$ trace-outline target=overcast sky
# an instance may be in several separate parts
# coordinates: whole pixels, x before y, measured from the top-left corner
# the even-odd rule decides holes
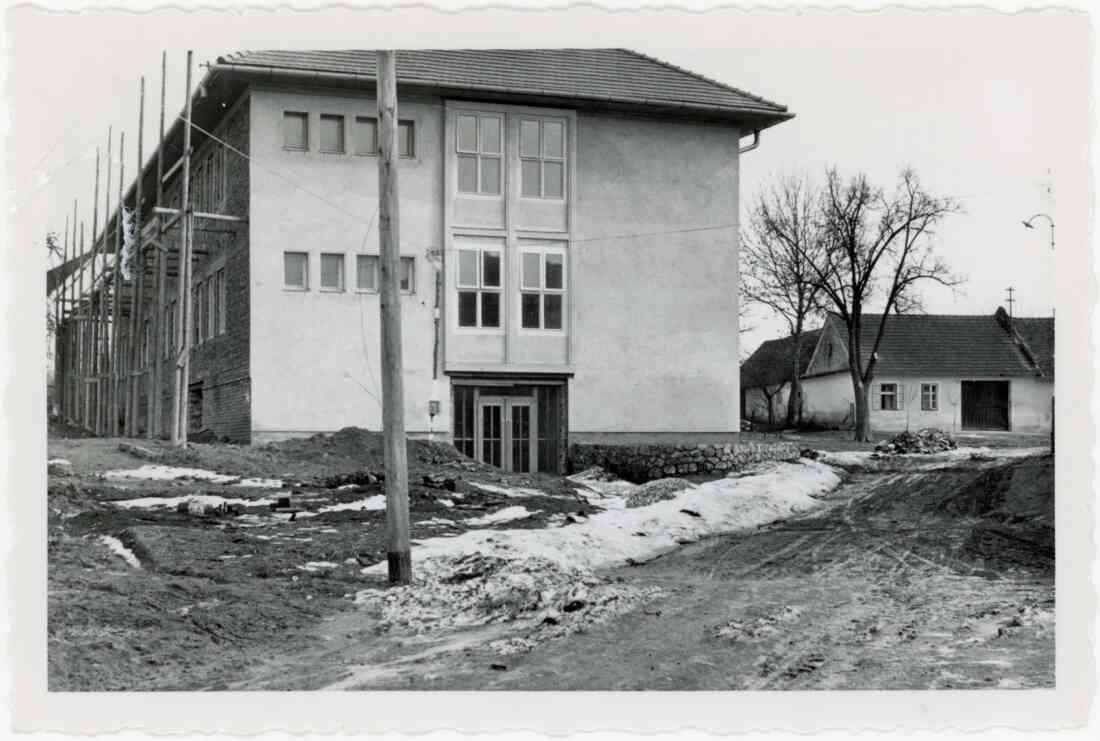
[[[169,53],[169,116],[182,107],[184,53],[190,46],[201,63],[234,49],[315,48],[566,46],[621,46],[633,48],[787,105],[798,117],[763,133],[762,146],[742,159],[742,207],[764,182],[778,174],[807,172],[820,179],[826,165],[836,165],[844,175],[865,171],[875,183],[891,188],[901,167],[913,166],[930,192],[958,197],[966,212],[949,217],[937,235],[944,257],[968,281],[956,292],[928,289],[924,298],[931,313],[986,313],[1004,302],[1006,287],[1015,286],[1017,315],[1049,315],[1054,304],[1054,273],[1047,226],[1028,232],[1019,222],[1040,210],[1056,220],[1060,257],[1082,256],[1088,237],[1089,38],[1086,16],[1058,13],[1011,15],[986,12],[754,15],[730,11],[704,14],[609,14],[592,10],[556,15],[526,13],[441,15],[428,11],[397,13],[334,12],[280,16],[269,13],[228,14],[167,12],[150,15],[55,15],[20,8],[7,17],[11,130],[8,145],[9,223],[14,243],[34,254],[46,230],[60,231],[76,197],[89,229],[95,146],[106,147],[107,126],[126,130],[126,178],[131,179],[136,165],[138,77],[146,75],[146,148],[150,153],[156,130],[162,48]],[[782,330],[766,315],[757,315],[742,342],[747,352]],[[1083,289],[1088,275],[1082,262],[1078,285],[1060,284],[1063,301]]]

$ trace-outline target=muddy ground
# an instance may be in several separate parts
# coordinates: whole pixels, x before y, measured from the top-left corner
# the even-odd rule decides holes
[[[955,468],[921,471],[899,460],[896,470],[854,471],[816,510],[755,531],[697,542],[647,564],[615,570],[600,577],[646,597],[616,616],[515,651],[501,649],[533,629],[520,621],[415,633],[396,631],[354,602],[357,591],[384,585],[359,570],[384,558],[383,511],[355,509],[318,513],[320,509],[381,494],[380,482],[340,489],[365,471],[381,472],[381,447],[369,433],[352,431],[333,437],[255,448],[199,444],[182,454],[151,445],[163,462],[242,476],[285,478],[290,484],[277,491],[198,481],[145,482],[103,479],[102,471],[148,463],[118,449],[118,441],[53,437],[48,452],[72,465],[50,467],[49,678],[50,690],[173,689],[756,689],[1040,687],[1054,685],[1053,468],[1051,458],[962,462]],[[476,517],[520,505],[535,515],[489,528],[563,526],[593,509],[563,478],[544,476],[510,476],[463,459],[446,446],[410,442],[412,535],[415,539],[460,533]],[[227,515],[117,506],[115,500],[208,493],[254,501],[290,492],[310,517],[277,516],[268,505],[248,506]],[[117,538],[140,561],[137,569],[111,550],[102,536]],[[440,476],[454,479],[454,491],[441,487]]]

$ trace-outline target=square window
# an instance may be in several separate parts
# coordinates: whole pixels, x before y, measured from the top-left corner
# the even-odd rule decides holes
[[[401,157],[411,158],[415,157],[415,126],[413,121],[404,120],[398,122],[398,155]]]
[[[558,330],[562,329],[562,302],[563,298],[561,294],[544,294],[544,311],[545,329],[549,329]]]
[[[534,293],[525,293],[521,295],[521,328],[540,329],[540,294]]]
[[[550,161],[543,162],[543,195],[548,198],[561,198],[563,194],[564,164],[562,162]]]
[[[500,325],[500,294],[495,292],[484,292],[480,294],[482,299],[481,312],[482,321],[481,326],[485,327],[498,328]]]
[[[548,289],[564,289],[564,255],[551,253],[547,253],[545,257],[546,264],[545,287]]]
[[[499,157],[481,157],[481,185],[480,192],[485,194],[498,195],[501,193],[501,165]]]
[[[464,193],[477,193],[477,178],[478,159],[476,155],[459,155],[457,159],[458,171],[458,191]]]
[[[483,266],[482,287],[500,287],[501,283],[500,266],[501,268],[501,258],[500,253],[487,250],[482,253],[483,257]]]
[[[344,153],[345,147],[344,116],[338,115],[321,114],[320,118],[319,139],[319,147],[321,152],[330,153]]]
[[[524,288],[530,288],[537,289],[541,287],[541,257],[540,253],[534,252],[524,252],[522,255],[522,279],[521,286]]]
[[[333,253],[321,253],[321,281],[320,286],[322,290],[333,290],[340,291],[344,290],[344,255]]]
[[[458,295],[458,323],[460,327],[477,327],[477,303],[479,294],[475,291],[460,291]]]
[[[457,134],[458,140],[457,145],[459,151],[470,152],[476,152],[478,143],[477,122],[477,117],[470,115],[459,115],[457,118]]]
[[[283,121],[284,148],[292,150],[308,150],[308,114],[303,112],[284,112]]]
[[[521,162],[521,195],[527,197],[539,197],[541,193],[540,189],[541,163],[537,160],[522,159]]]
[[[400,257],[400,289],[402,292],[411,293],[415,291],[415,258],[411,257]]]
[[[284,286],[291,289],[308,290],[308,253],[300,252],[284,252]]]
[[[354,150],[356,155],[375,155],[379,152],[378,130],[377,119],[365,117],[356,117],[354,133]]]
[[[377,291],[377,274],[378,256],[374,255],[356,255],[357,279],[357,289],[363,291]]]
[[[561,159],[564,155],[564,125],[559,121],[546,121],[542,123],[543,145],[543,156],[549,158],[556,158]]]
[[[464,287],[478,287],[478,257],[479,253],[475,250],[459,250],[459,262],[458,285]]]
[[[520,157],[539,157],[540,148],[539,143],[540,129],[540,125],[538,121],[528,120],[522,120],[520,124]]]

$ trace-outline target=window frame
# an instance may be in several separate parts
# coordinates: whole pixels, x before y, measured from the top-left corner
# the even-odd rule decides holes
[[[305,152],[310,151],[310,115],[308,111],[294,110],[283,110],[282,126],[282,147],[284,151]],[[287,136],[286,123],[287,119],[292,117],[299,118],[304,122],[304,144],[301,146],[292,146],[287,144]]]
[[[318,152],[324,154],[343,155],[347,153],[347,137],[346,122],[347,118],[344,114],[334,113],[320,113],[318,119],[319,123],[318,130]],[[324,145],[324,134],[323,129],[326,121],[334,121],[338,122],[338,149],[327,149]]]
[[[378,268],[380,256],[372,253],[356,253],[356,293],[379,293],[379,272]],[[359,259],[373,258],[373,262],[370,272],[371,273],[373,286],[369,288],[363,288],[359,283]]]
[[[399,133],[398,137],[399,159],[416,160],[418,151],[418,127],[416,119],[408,118],[398,118]],[[369,121],[373,125],[374,135],[374,147],[372,152],[362,152],[353,144],[352,151],[355,156],[363,156],[378,157],[381,152],[381,129],[378,115],[372,116],[354,115],[353,122],[356,126]],[[410,149],[409,153],[401,153],[400,148],[401,141],[400,130],[401,126],[407,126],[411,132],[409,139]]]
[[[461,109],[455,111],[454,126],[455,186],[455,193],[464,197],[481,197],[497,199],[503,198],[507,190],[507,117],[504,111],[478,111]],[[495,152],[484,151],[482,147],[482,120],[491,118],[497,120],[499,127],[499,151]],[[474,158],[476,164],[475,168],[476,180],[475,190],[471,191],[462,190],[459,174],[459,160],[465,156]],[[483,168],[482,161],[491,158],[499,163],[499,190],[494,193],[483,190]],[[475,149],[462,149],[459,122],[462,117],[474,118],[476,122],[475,131]]]
[[[376,253],[356,253],[356,293],[380,293],[380,255]],[[400,288],[401,275],[398,276],[399,284],[399,293],[403,295],[412,295],[416,293],[416,257],[411,255],[399,255],[399,270],[403,272],[406,264],[411,265],[409,276],[411,285],[407,288]],[[362,258],[373,258],[372,278],[373,282],[373,288],[363,288],[359,286],[358,260]]]
[[[936,412],[940,411],[938,400],[939,400],[939,382],[922,382],[920,392],[921,397],[920,401],[921,405],[921,411],[927,411]]]
[[[507,248],[506,244],[493,244],[480,241],[454,247],[455,263],[453,288],[455,295],[455,312],[454,328],[456,332],[466,334],[503,334],[505,330],[504,302],[506,298],[506,282],[505,255]],[[474,325],[461,325],[460,320],[459,302],[461,293],[474,293],[476,297]],[[486,326],[483,322],[483,303],[482,294],[491,293],[497,295],[498,324]],[[460,264],[462,252],[476,253],[476,281],[472,284],[462,282]],[[496,254],[498,261],[498,286],[485,285],[485,253]]]
[[[878,389],[879,399],[879,411],[898,411],[902,408],[899,403],[899,399],[900,385],[895,382],[881,382]],[[893,401],[891,406],[886,405],[887,397]],[[886,387],[891,387],[891,391],[887,392]]]
[[[564,118],[521,114],[518,118],[518,139],[517,156],[519,161],[520,181],[519,198],[533,200],[566,201],[568,191],[568,120]],[[562,131],[562,147],[560,156],[551,156],[547,154],[546,140],[544,129],[547,122],[560,124]],[[546,195],[546,162],[561,164],[561,195]],[[523,192],[524,181],[523,176],[524,162],[534,162],[538,164],[539,180],[539,194],[527,194]],[[535,123],[538,127],[538,155],[524,154],[522,131],[524,123]]]
[[[215,271],[216,283],[218,294],[217,300],[220,308],[217,318],[217,326],[214,328],[218,336],[226,334],[227,320],[227,298],[226,275],[226,269],[223,264]]]
[[[284,259],[283,290],[297,292],[310,292],[310,252],[298,250],[283,250]],[[305,268],[303,272],[304,284],[300,286],[286,284],[286,260],[288,255],[300,255],[304,256],[305,262]]]
[[[521,334],[546,334],[559,335],[567,332],[568,322],[568,256],[566,244],[543,244],[520,242],[517,246],[519,276],[516,285],[516,308],[519,330]],[[539,295],[539,327],[525,327],[523,323],[523,298],[525,294]],[[556,295],[561,297],[561,326],[557,328],[546,328],[546,299],[547,295]],[[556,255],[561,257],[561,288],[550,288],[546,287],[547,263],[547,255]],[[524,284],[524,257],[529,254],[539,256],[538,287],[529,287]]]
[[[319,291],[327,293],[341,293],[346,292],[347,281],[346,276],[346,253],[321,252],[320,255]],[[324,282],[325,268],[324,264],[326,258],[332,258],[334,257],[339,258],[339,269],[338,273],[339,281],[339,286],[326,286]]]

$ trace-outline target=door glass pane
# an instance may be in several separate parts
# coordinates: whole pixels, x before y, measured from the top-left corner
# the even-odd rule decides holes
[[[478,252],[473,250],[459,250],[459,262],[458,285],[465,287],[475,287],[478,285],[477,280],[477,270]]]
[[[361,117],[357,117],[355,125],[354,138],[355,154],[362,155],[373,155],[378,153],[377,126],[376,120],[372,118]]]
[[[502,441],[501,416],[502,408],[498,405],[484,405],[482,409],[482,461],[495,466],[501,466]]]
[[[537,160],[521,160],[521,195],[529,197],[540,197],[540,162]]]
[[[530,407],[526,405],[513,405],[512,411],[511,447],[512,457],[512,472],[530,472],[531,468],[530,453]]]
[[[562,123],[557,121],[545,121],[543,124],[543,138],[544,156],[552,158],[559,158],[563,157],[564,145],[564,127]]]
[[[547,161],[543,163],[544,188],[544,197],[562,198],[563,194],[563,176],[564,172],[563,163],[551,161]]]
[[[480,151],[483,153],[493,153],[497,154],[501,153],[501,122],[499,118],[493,117],[482,117],[480,120],[480,137],[481,147]]]
[[[458,323],[460,327],[473,327],[477,326],[477,292],[473,291],[461,291],[458,295]]]
[[[482,302],[482,326],[495,328],[500,326],[500,294],[495,292],[485,292],[481,294]]]
[[[499,252],[486,251],[481,254],[483,254],[483,280],[482,285],[486,287],[500,287],[500,266],[501,258]]]
[[[540,327],[539,312],[539,307],[540,295],[536,293],[524,293],[521,297],[521,305],[522,327],[536,329]]]
[[[481,192],[485,194],[500,194],[501,190],[501,184],[500,159],[496,157],[481,157]]]
[[[520,156],[539,157],[539,121],[522,120],[520,126]]]
[[[549,289],[563,289],[563,285],[564,255],[560,254],[548,253],[545,258],[546,264],[546,282],[545,287]]]
[[[477,120],[476,116],[462,115],[457,116],[457,123],[458,149],[461,151],[476,152],[477,148]]]
[[[544,294],[545,308],[545,329],[562,329],[562,300],[563,298],[561,294]]]
[[[541,287],[540,270],[540,253],[524,252],[522,258],[522,287],[537,289]]]
[[[465,193],[477,193],[477,157],[473,155],[459,155],[457,159],[458,171],[458,191]]]

